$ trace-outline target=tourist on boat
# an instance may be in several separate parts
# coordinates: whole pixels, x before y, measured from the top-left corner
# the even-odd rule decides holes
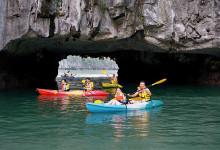
[[[131,97],[135,98],[135,100],[150,101],[150,98],[152,94],[151,92],[146,86],[144,81],[141,81],[138,87],[137,86],[137,91],[133,94],[132,95],[128,94],[129,97]]]
[[[111,83],[113,84],[117,84],[118,82],[118,81],[117,77],[114,73],[111,78],[110,76]]]
[[[107,103],[111,105],[116,105],[127,104],[128,102],[126,99],[126,97],[123,92],[122,92],[120,88],[117,88],[114,98],[115,99],[113,99]]]
[[[71,84],[67,83],[66,79],[62,79],[61,84],[61,90],[64,91],[70,91],[70,85]]]
[[[67,80],[63,79],[61,81],[61,90],[64,91],[65,91],[66,87],[66,81]]]
[[[94,83],[92,82],[90,78],[86,78],[84,85],[85,92],[86,91],[92,91],[94,87]]]

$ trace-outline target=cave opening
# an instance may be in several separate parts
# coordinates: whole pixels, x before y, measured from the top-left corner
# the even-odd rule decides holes
[[[58,71],[57,78],[68,77],[76,77],[80,78],[85,77],[107,77],[110,75],[115,74],[117,77],[118,73],[118,70],[119,68],[117,64],[114,60],[109,57],[99,57],[95,58],[89,57],[84,57],[72,55],[68,55],[66,58],[59,61],[59,66]]]
[[[65,81],[69,83],[71,89],[82,89],[83,83],[83,81],[87,78],[91,79],[94,83],[95,88],[98,89],[102,88],[102,87],[101,83],[106,82],[110,82],[110,77],[114,76],[112,75],[118,76],[118,70],[119,68],[117,64],[114,60],[109,57],[95,57],[97,58],[91,57],[84,57],[73,55],[68,55],[66,58],[59,61],[58,73],[56,77],[56,80],[58,89],[61,89],[61,82],[64,78]]]

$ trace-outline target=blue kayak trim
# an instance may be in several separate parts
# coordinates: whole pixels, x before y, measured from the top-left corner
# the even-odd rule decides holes
[[[160,100],[152,100],[148,102],[137,103],[133,104],[122,105],[124,104],[120,105],[110,105],[106,103],[101,104],[89,103],[86,104],[86,108],[87,108],[89,112],[96,113],[114,112],[130,111],[134,110],[138,110],[149,109],[161,106],[163,105],[163,102]]]

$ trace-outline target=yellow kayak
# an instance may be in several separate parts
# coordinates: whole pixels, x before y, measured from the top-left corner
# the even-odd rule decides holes
[[[119,84],[106,83],[102,82],[104,83],[101,83],[102,87],[105,88],[123,88],[123,86]]]

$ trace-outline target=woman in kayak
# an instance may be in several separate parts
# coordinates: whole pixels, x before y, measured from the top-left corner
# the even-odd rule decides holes
[[[121,90],[120,88],[117,88],[114,98],[115,99],[113,99],[107,103],[111,105],[116,105],[127,104],[126,96],[124,94]]]
[[[111,83],[114,84],[118,84],[118,80],[116,75],[114,73],[111,78],[110,76]]]
[[[67,82],[64,78],[61,82],[61,90],[64,91],[70,91],[70,84],[68,83]]]
[[[134,100],[139,100],[150,101],[150,98],[152,94],[151,92],[146,86],[144,81],[141,81],[138,87],[136,92],[133,94],[132,95],[128,94],[129,97],[132,97],[136,99]]]
[[[92,91],[94,87],[94,84],[88,77],[85,82],[84,87],[85,91]]]

